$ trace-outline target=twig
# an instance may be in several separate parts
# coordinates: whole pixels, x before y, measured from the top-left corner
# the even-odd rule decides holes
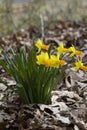
[[[42,37],[41,35],[42,38],[42,42],[44,39],[44,35],[45,37],[44,30],[44,21],[42,13],[40,16],[41,24],[41,31]]]

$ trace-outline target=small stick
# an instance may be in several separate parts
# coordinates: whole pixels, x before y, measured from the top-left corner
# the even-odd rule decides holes
[[[40,15],[41,25],[41,31],[42,37],[41,35],[42,42],[44,39],[44,35],[45,37],[44,30],[44,19],[42,14]]]

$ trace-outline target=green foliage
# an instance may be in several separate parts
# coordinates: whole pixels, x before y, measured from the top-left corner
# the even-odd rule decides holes
[[[60,80],[64,74],[64,72],[66,68],[66,66],[62,67],[60,72],[58,76],[57,72],[58,74],[58,69],[56,68],[46,67],[43,65],[37,65],[36,60],[36,48],[32,49],[30,55],[27,55],[26,50],[24,47],[22,48],[21,48],[19,53],[17,55],[12,49],[12,54],[11,58],[4,52],[1,53],[2,57],[1,55],[0,63],[4,69],[8,72],[9,75],[13,77],[16,82],[16,87],[17,87],[16,91],[19,95],[23,102],[27,104],[34,103],[41,103],[48,104],[50,101],[51,92]]]

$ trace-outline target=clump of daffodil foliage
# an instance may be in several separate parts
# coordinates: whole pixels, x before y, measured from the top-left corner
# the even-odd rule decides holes
[[[76,49],[75,48],[73,44],[70,48],[65,48],[63,43],[62,42],[60,43],[58,48],[56,48],[56,54],[51,54],[50,47],[50,46],[43,44],[43,42],[39,39],[36,43],[34,47],[31,51],[29,55],[26,53],[26,49],[25,48],[21,48],[19,53],[17,55],[12,49],[11,53],[12,51],[11,59],[3,50],[1,53],[0,64],[8,73],[11,77],[13,77],[16,82],[16,91],[19,95],[22,101],[27,104],[34,103],[42,103],[47,104],[50,102],[50,98],[52,90],[55,88],[60,81],[62,77],[64,74],[65,70],[68,66],[68,64],[64,59],[65,53],[68,59],[69,58],[77,57],[75,62],[74,63],[74,67],[75,71],[79,71],[77,70],[81,69],[84,71],[87,71],[87,66],[84,66],[81,59],[82,53],[82,52]],[[69,64],[70,66],[70,63]],[[72,66],[72,63],[71,64]]]

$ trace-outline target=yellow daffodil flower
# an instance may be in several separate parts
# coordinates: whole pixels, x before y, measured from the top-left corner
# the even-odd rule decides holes
[[[59,58],[63,52],[68,52],[68,49],[64,47],[63,43],[62,41],[57,49],[58,51],[57,57]]]
[[[50,66],[55,68],[59,68],[60,65],[63,66],[65,65],[65,61],[63,60],[59,60],[57,56],[53,55],[51,55],[50,58]]]
[[[42,65],[41,64],[46,66],[50,66],[50,60],[49,56],[47,52],[41,52],[41,54],[36,56],[37,62],[38,65]]]
[[[50,59],[48,53],[46,52],[41,52],[41,54],[36,56],[38,66],[39,65],[45,65],[46,67],[50,67],[59,68],[60,65],[63,66],[65,65],[65,61],[64,60],[60,60],[56,57],[58,56],[52,55],[51,54]]]
[[[43,44],[41,39],[38,39],[38,40],[35,45],[38,49],[38,54],[41,50],[42,49],[43,49],[47,51],[49,47],[48,45]]]
[[[70,57],[73,57],[74,55],[81,56],[82,55],[82,51],[79,51],[75,49],[74,45],[71,45],[73,46],[69,48],[70,53],[71,51]]]
[[[84,66],[82,62],[82,60],[78,60],[75,64],[75,68],[74,66],[75,71],[79,71],[77,70],[82,69],[83,71],[87,71],[87,66]]]

